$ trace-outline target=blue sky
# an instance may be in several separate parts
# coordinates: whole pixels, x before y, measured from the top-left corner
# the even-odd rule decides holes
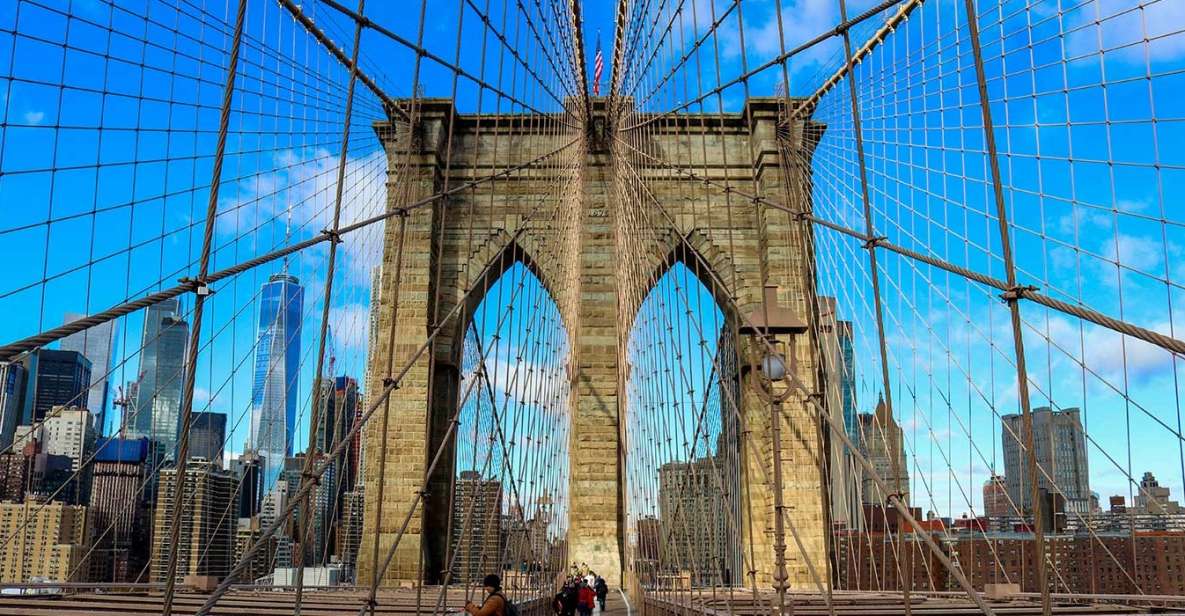
[[[192,276],[201,238],[229,28],[224,3],[121,3],[0,0],[0,242],[22,248],[0,275],[0,339],[14,340],[60,323],[64,312],[93,312]],[[1181,338],[1183,229],[1181,136],[1185,128],[1185,12],[1175,0],[1030,1],[979,2],[989,87],[1020,279],[1055,295]],[[857,70],[874,222],[891,241],[1002,278],[1003,272],[961,1],[927,2]],[[917,486],[939,511],[961,512],[979,500],[979,488],[993,464],[1001,471],[997,413],[1016,411],[1015,375],[1006,310],[993,292],[883,252],[882,267],[895,407],[908,436]],[[329,225],[343,117],[345,71],[271,2],[251,5],[215,235],[214,270],[317,233]],[[1090,437],[1092,485],[1103,496],[1130,493],[1123,474],[1151,470],[1179,496],[1185,476],[1179,442],[1178,368],[1167,353],[1027,303],[1022,306],[1034,404],[1082,408]],[[422,46],[508,93],[504,98],[457,79],[455,96],[462,111],[555,110],[569,75],[556,76],[511,9],[504,35],[554,92],[539,87],[496,37],[486,35],[483,55],[480,21],[467,3],[431,3]],[[219,285],[210,306],[198,376],[197,405],[230,414],[232,452],[246,437],[258,288],[283,265],[277,261]],[[816,251],[821,293],[837,297],[841,317],[855,321],[860,409],[869,412],[880,389],[867,257],[855,242],[821,230]],[[828,126],[812,162],[816,214],[861,230],[864,226],[846,81],[822,99],[814,118]],[[361,377],[366,350],[371,269],[377,264],[381,233],[377,227],[358,232],[343,247],[332,306],[334,371]],[[387,164],[369,123],[383,116],[375,95],[359,87],[347,163],[344,221],[359,220],[381,208]],[[744,1],[745,46],[733,18],[718,29],[721,80],[780,53],[773,0]],[[307,411],[324,282],[324,245],[291,258],[286,267],[306,285],[301,407]],[[368,30],[363,37],[362,68],[395,97],[408,96],[415,61],[409,49]],[[786,47],[834,27],[839,11],[831,0],[783,1]],[[842,49],[834,39],[790,61],[791,95],[807,94],[840,64]],[[589,75],[598,31],[610,74],[614,2],[587,2],[584,31]],[[135,379],[142,319],[134,315],[119,322],[114,383]],[[411,42],[420,38],[413,4],[371,2],[366,14]],[[728,6],[723,0],[689,0],[676,32],[684,43],[706,30],[707,16]],[[652,111],[678,104],[697,81],[690,63],[645,104]],[[335,41],[349,48],[353,26],[326,6],[306,1],[306,8]],[[418,78],[428,96],[454,96],[453,74],[426,59]],[[781,73],[771,69],[749,81],[751,94],[773,94]],[[703,90],[717,83],[714,53],[700,58]],[[725,110],[739,110],[746,89],[738,84],[722,93]],[[669,50],[662,50],[648,84],[667,71]],[[878,25],[875,18],[853,30],[857,45]],[[854,15],[873,3],[859,0],[847,8]],[[465,7],[458,51],[457,7]],[[502,23],[501,7],[491,6],[491,23]]]
[[[506,512],[520,505],[527,520],[534,516],[539,507],[548,502],[557,512],[568,509],[568,449],[570,433],[568,364],[569,360],[568,333],[553,299],[537,277],[520,262],[514,264],[486,290],[467,331],[461,369],[462,373],[460,426],[458,430],[456,472],[478,471],[484,478],[501,481]],[[557,515],[549,530],[559,537],[566,529],[566,519]]]
[[[631,517],[658,515],[658,471],[664,464],[718,454],[718,440],[724,422],[735,410],[719,397],[719,376],[715,371],[719,334],[725,323],[723,314],[709,290],[683,262],[676,262],[656,283],[644,300],[628,337],[629,383],[626,388],[626,473],[629,484],[628,504]]]

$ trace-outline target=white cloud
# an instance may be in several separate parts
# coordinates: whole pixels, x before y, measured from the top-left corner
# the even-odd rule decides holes
[[[553,403],[552,399],[564,384],[566,378],[563,366],[532,361],[525,358],[518,362],[514,349],[488,354],[485,360],[485,371],[496,400],[501,404],[508,397],[515,401],[530,405],[550,408]],[[472,395],[482,394],[488,396],[487,392],[474,391]]]
[[[41,123],[45,116],[44,111],[25,111],[23,117],[26,124],[37,125]]]
[[[224,237],[248,237],[253,248],[262,252],[282,243],[286,225],[290,224],[294,241],[305,239],[332,226],[337,179],[337,155],[324,148],[307,150],[285,150],[273,154],[271,161],[260,161],[269,170],[238,181],[227,191],[219,206],[218,231]],[[340,224],[344,226],[374,216],[386,209],[386,156],[380,148],[367,154],[347,159]],[[345,273],[345,283],[359,287],[369,287],[371,270],[382,261],[383,222],[349,234],[339,248],[339,266]]]
[[[1107,257],[1133,269],[1145,272],[1154,273],[1154,268],[1159,264],[1164,253],[1163,241],[1156,239],[1120,233],[1114,240],[1108,242],[1109,248]]]
[[[1083,323],[1081,327],[1066,317],[1054,316],[1048,320],[1049,337],[1067,353],[1074,357],[1080,357],[1086,367],[1116,385],[1123,383],[1124,369],[1132,380],[1142,382],[1174,373],[1172,354],[1156,345],[1123,335],[1111,329],[1096,325]],[[1170,324],[1166,321],[1154,325],[1149,329],[1165,334],[1170,334]]]
[[[837,2],[829,0],[799,0],[783,3],[781,12],[784,49],[789,50],[833,28],[840,22]],[[746,41],[761,55],[776,55],[782,52],[783,47],[778,40],[778,17],[776,7],[770,7],[766,20],[753,28],[746,28]],[[812,50],[808,55],[820,56],[818,52]]]
[[[1075,206],[1066,214],[1057,219],[1055,226],[1057,231],[1069,238],[1078,237],[1089,232],[1109,228],[1112,223],[1111,215],[1099,209],[1082,206]],[[1076,230],[1078,235],[1075,235]]]

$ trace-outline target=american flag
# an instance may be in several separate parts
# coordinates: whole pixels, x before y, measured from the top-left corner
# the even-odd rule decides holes
[[[600,38],[599,33],[598,35],[594,63],[593,88],[594,96],[599,96],[599,86],[603,71],[603,61]]]

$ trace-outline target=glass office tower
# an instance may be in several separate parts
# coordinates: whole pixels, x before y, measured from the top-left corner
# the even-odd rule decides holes
[[[297,278],[285,273],[280,273],[271,276],[262,289],[259,319],[259,340],[256,349],[254,379],[252,391],[251,446],[263,459],[263,489],[265,493],[273,487],[283,470],[285,458],[292,455],[298,391],[301,339],[301,318],[303,306],[303,290]]]
[[[127,438],[149,438],[155,450],[154,454],[173,459],[177,445],[185,353],[189,335],[188,323],[180,318],[180,305],[177,299],[168,299],[146,308],[141,351],[140,367],[134,408],[128,410],[133,416],[125,419]]]
[[[90,387],[85,405],[95,415],[97,431],[104,433],[106,412],[109,395],[109,372],[111,365],[111,353],[115,332],[116,321],[108,321],[65,337],[60,342],[60,349],[82,353],[91,363]],[[86,317],[77,313],[66,313],[64,321],[69,322]]]

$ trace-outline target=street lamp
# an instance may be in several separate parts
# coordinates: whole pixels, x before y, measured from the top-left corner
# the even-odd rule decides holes
[[[785,539],[781,441],[781,424],[782,405],[793,391],[787,379],[788,371],[796,368],[794,345],[795,336],[808,332],[808,326],[791,310],[778,304],[776,285],[765,285],[763,303],[742,316],[739,333],[750,337],[749,371],[754,374],[755,389],[763,400],[770,404],[770,414],[774,480],[775,538],[774,548],[777,571],[774,577],[779,603],[779,614],[785,614],[788,574],[785,557],[786,545]]]

